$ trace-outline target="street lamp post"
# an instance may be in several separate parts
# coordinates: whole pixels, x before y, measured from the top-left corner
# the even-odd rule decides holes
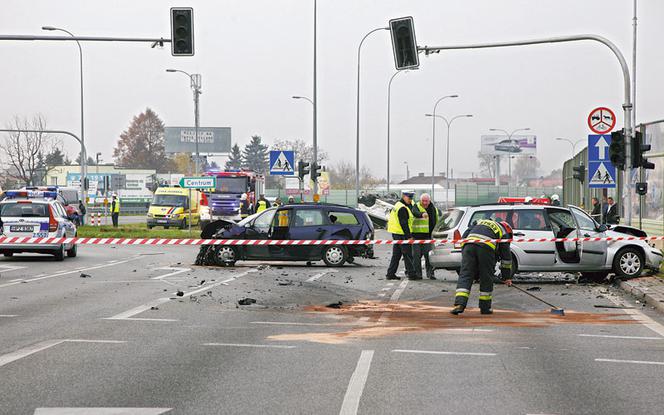
[[[360,186],[360,155],[359,151],[360,147],[360,86],[361,76],[360,78],[361,70],[361,49],[364,42],[367,38],[371,34],[381,30],[390,30],[390,27],[381,27],[369,31],[362,39],[359,44],[357,51],[357,81],[356,104],[356,155],[355,200],[355,204],[359,200]]]
[[[313,154],[314,162],[317,162],[317,142],[316,135],[317,137],[316,118],[316,105],[313,100],[307,97],[303,96],[292,96],[293,99],[298,99],[305,100],[312,104],[313,110],[313,136],[312,140],[313,148]],[[313,194],[317,194],[317,183],[314,179],[314,185]]]
[[[443,100],[447,98],[456,98],[459,96],[457,94],[444,96],[440,98],[435,102],[432,115],[432,176],[431,181],[432,179],[431,190],[431,201],[434,202],[435,200],[435,140],[436,124],[435,120],[436,116],[436,110],[439,103]]]
[[[80,138],[82,151],[80,157],[81,173],[80,198],[87,211],[87,196],[85,186],[87,175],[87,157],[85,145],[84,126],[84,98],[83,63],[82,48],[80,42],[75,38],[79,51],[79,60],[80,82],[80,122],[81,126],[80,131]],[[65,33],[74,38],[77,36],[65,29],[51,26],[43,26],[41,30],[52,31],[60,31]],[[85,214],[82,221],[85,223]]]
[[[387,112],[387,168],[386,191],[389,195],[390,189],[390,131],[391,107],[391,89],[392,83],[395,77],[400,73],[405,73],[410,71],[404,70],[402,71],[396,71],[391,77],[388,84]]]
[[[447,118],[441,115],[425,114],[425,116],[432,117],[434,118],[434,124],[435,122],[435,118],[439,118],[445,121],[447,128],[446,156],[446,209],[449,208],[449,189],[450,185],[449,180],[449,167],[450,145],[450,131],[451,125],[456,119],[461,118],[469,118],[474,116],[471,114],[458,115],[453,117],[448,121]],[[432,190],[432,196],[433,194],[433,188]]]
[[[184,71],[175,69],[166,69],[166,72],[173,73],[178,72],[184,74],[189,77],[194,99],[194,107],[195,129],[195,151],[196,155],[195,162],[195,175],[198,176],[199,172],[199,163],[200,159],[199,148],[199,97],[202,92],[201,89],[201,84],[202,76],[199,74],[190,74]]]
[[[406,168],[406,180],[410,179],[409,178],[409,166],[407,161],[402,162],[405,164]]]
[[[489,131],[496,132],[503,132],[508,138],[508,140],[511,140],[512,136],[516,133],[522,131],[528,131],[531,129],[528,127],[524,128],[520,128],[515,130],[510,133],[509,134],[506,130],[500,129],[490,128]],[[511,157],[508,158],[509,168],[509,183],[513,182],[512,181],[511,172]],[[497,182],[499,183],[499,178],[497,178]],[[498,171],[496,173],[498,176]]]

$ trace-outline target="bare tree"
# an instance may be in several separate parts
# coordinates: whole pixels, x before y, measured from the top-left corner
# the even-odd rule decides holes
[[[311,162],[313,158],[313,146],[300,139],[292,140],[276,139],[270,150],[291,150],[295,151],[296,159],[302,160],[307,162]],[[318,162],[319,164],[325,162],[328,158],[327,152],[323,150],[319,147],[317,154]]]
[[[526,157],[518,157],[514,164],[512,173],[519,181],[530,178],[537,178],[537,171],[540,166],[540,162],[536,157],[532,156]]]
[[[346,190],[354,188],[355,178],[355,170],[354,165],[346,161],[342,161],[337,164],[328,168],[332,188],[337,189],[342,189]]]
[[[484,154],[478,151],[478,158],[480,162],[480,170],[481,174],[485,177],[495,177],[495,158],[496,156],[488,154]]]
[[[40,114],[34,116],[31,120],[15,116],[13,122],[7,126],[7,129],[28,130],[39,130],[39,132],[27,132],[23,131],[7,133],[2,143],[0,143],[0,151],[6,156],[8,166],[7,175],[20,183],[27,185],[34,185],[36,180],[39,176],[39,171],[44,169],[42,155],[51,149],[46,147],[52,143],[51,137],[42,131],[46,128],[46,123],[44,117]]]

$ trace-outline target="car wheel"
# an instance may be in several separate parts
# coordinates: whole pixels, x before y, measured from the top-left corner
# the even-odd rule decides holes
[[[644,266],[644,261],[643,254],[637,249],[633,247],[626,247],[619,251],[616,255],[613,262],[613,270],[617,277],[630,278],[639,276],[643,270]]]
[[[5,252],[3,253],[4,257],[13,257],[14,253],[12,252]]]
[[[55,254],[54,254],[56,262],[57,261],[63,261],[65,256],[65,246],[63,243]]]
[[[222,266],[233,266],[237,259],[237,252],[235,247],[229,246],[225,246],[221,245],[215,249],[215,256],[214,256],[216,264]]]
[[[74,244],[71,249],[67,250],[67,257],[73,258],[77,256],[77,246],[78,245]]]
[[[326,265],[332,267],[337,267],[341,266],[345,263],[348,258],[348,255],[345,247],[332,245],[333,246],[329,246],[324,250],[322,258]]]

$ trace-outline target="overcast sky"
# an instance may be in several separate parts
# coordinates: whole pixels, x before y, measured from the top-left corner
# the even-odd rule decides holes
[[[233,142],[244,145],[252,134],[260,134],[269,145],[276,139],[311,139],[311,105],[290,96],[312,94],[313,0],[137,1],[1,0],[0,31],[4,34],[40,34],[42,25],[60,26],[80,35],[105,36],[170,37],[169,6],[192,6],[195,10],[195,57],[171,57],[169,47],[152,49],[147,44],[84,43],[86,136],[89,155],[102,152],[104,161],[110,161],[116,140],[134,116],[149,106],[169,125],[193,124],[193,104],[187,78],[164,71],[171,67],[202,74],[201,125],[232,127]],[[478,169],[479,138],[491,128],[515,129],[528,126],[538,138],[538,154],[545,172],[560,166],[571,154],[571,146],[554,138],[582,139],[589,133],[585,120],[590,109],[605,105],[617,111],[618,123],[622,123],[623,83],[618,62],[607,48],[592,42],[499,49],[443,52],[427,57],[421,55],[421,70],[399,75],[393,83],[392,174],[405,174],[404,161],[409,162],[411,174],[431,171],[431,119],[423,116],[440,96],[459,93],[460,99],[442,101],[437,112],[446,116],[471,113],[475,118],[456,120],[451,131],[451,166],[455,172],[468,175]],[[332,162],[355,160],[355,106],[357,45],[367,31],[386,25],[390,18],[413,15],[419,46],[523,39],[594,32],[615,42],[631,64],[632,0],[558,0],[554,1],[512,0],[318,0],[318,54],[319,146],[328,152]],[[49,127],[79,132],[78,50],[73,42],[0,42],[0,126],[15,116],[45,115]],[[362,53],[361,159],[376,175],[384,177],[386,161],[386,101],[388,80],[395,70],[388,31],[379,31],[367,39]],[[664,47],[664,1],[639,0],[637,116],[639,123],[664,118]],[[436,137],[436,172],[444,171],[445,126],[440,122]],[[68,155],[76,157],[76,145],[65,140]]]

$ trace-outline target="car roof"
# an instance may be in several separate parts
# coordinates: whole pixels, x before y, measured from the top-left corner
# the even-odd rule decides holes
[[[304,203],[299,203],[285,204],[279,207],[284,208],[309,208],[313,209],[320,208],[318,209],[326,208],[343,209],[351,211],[359,211],[357,209],[343,205],[330,203],[320,203],[306,202]]]

